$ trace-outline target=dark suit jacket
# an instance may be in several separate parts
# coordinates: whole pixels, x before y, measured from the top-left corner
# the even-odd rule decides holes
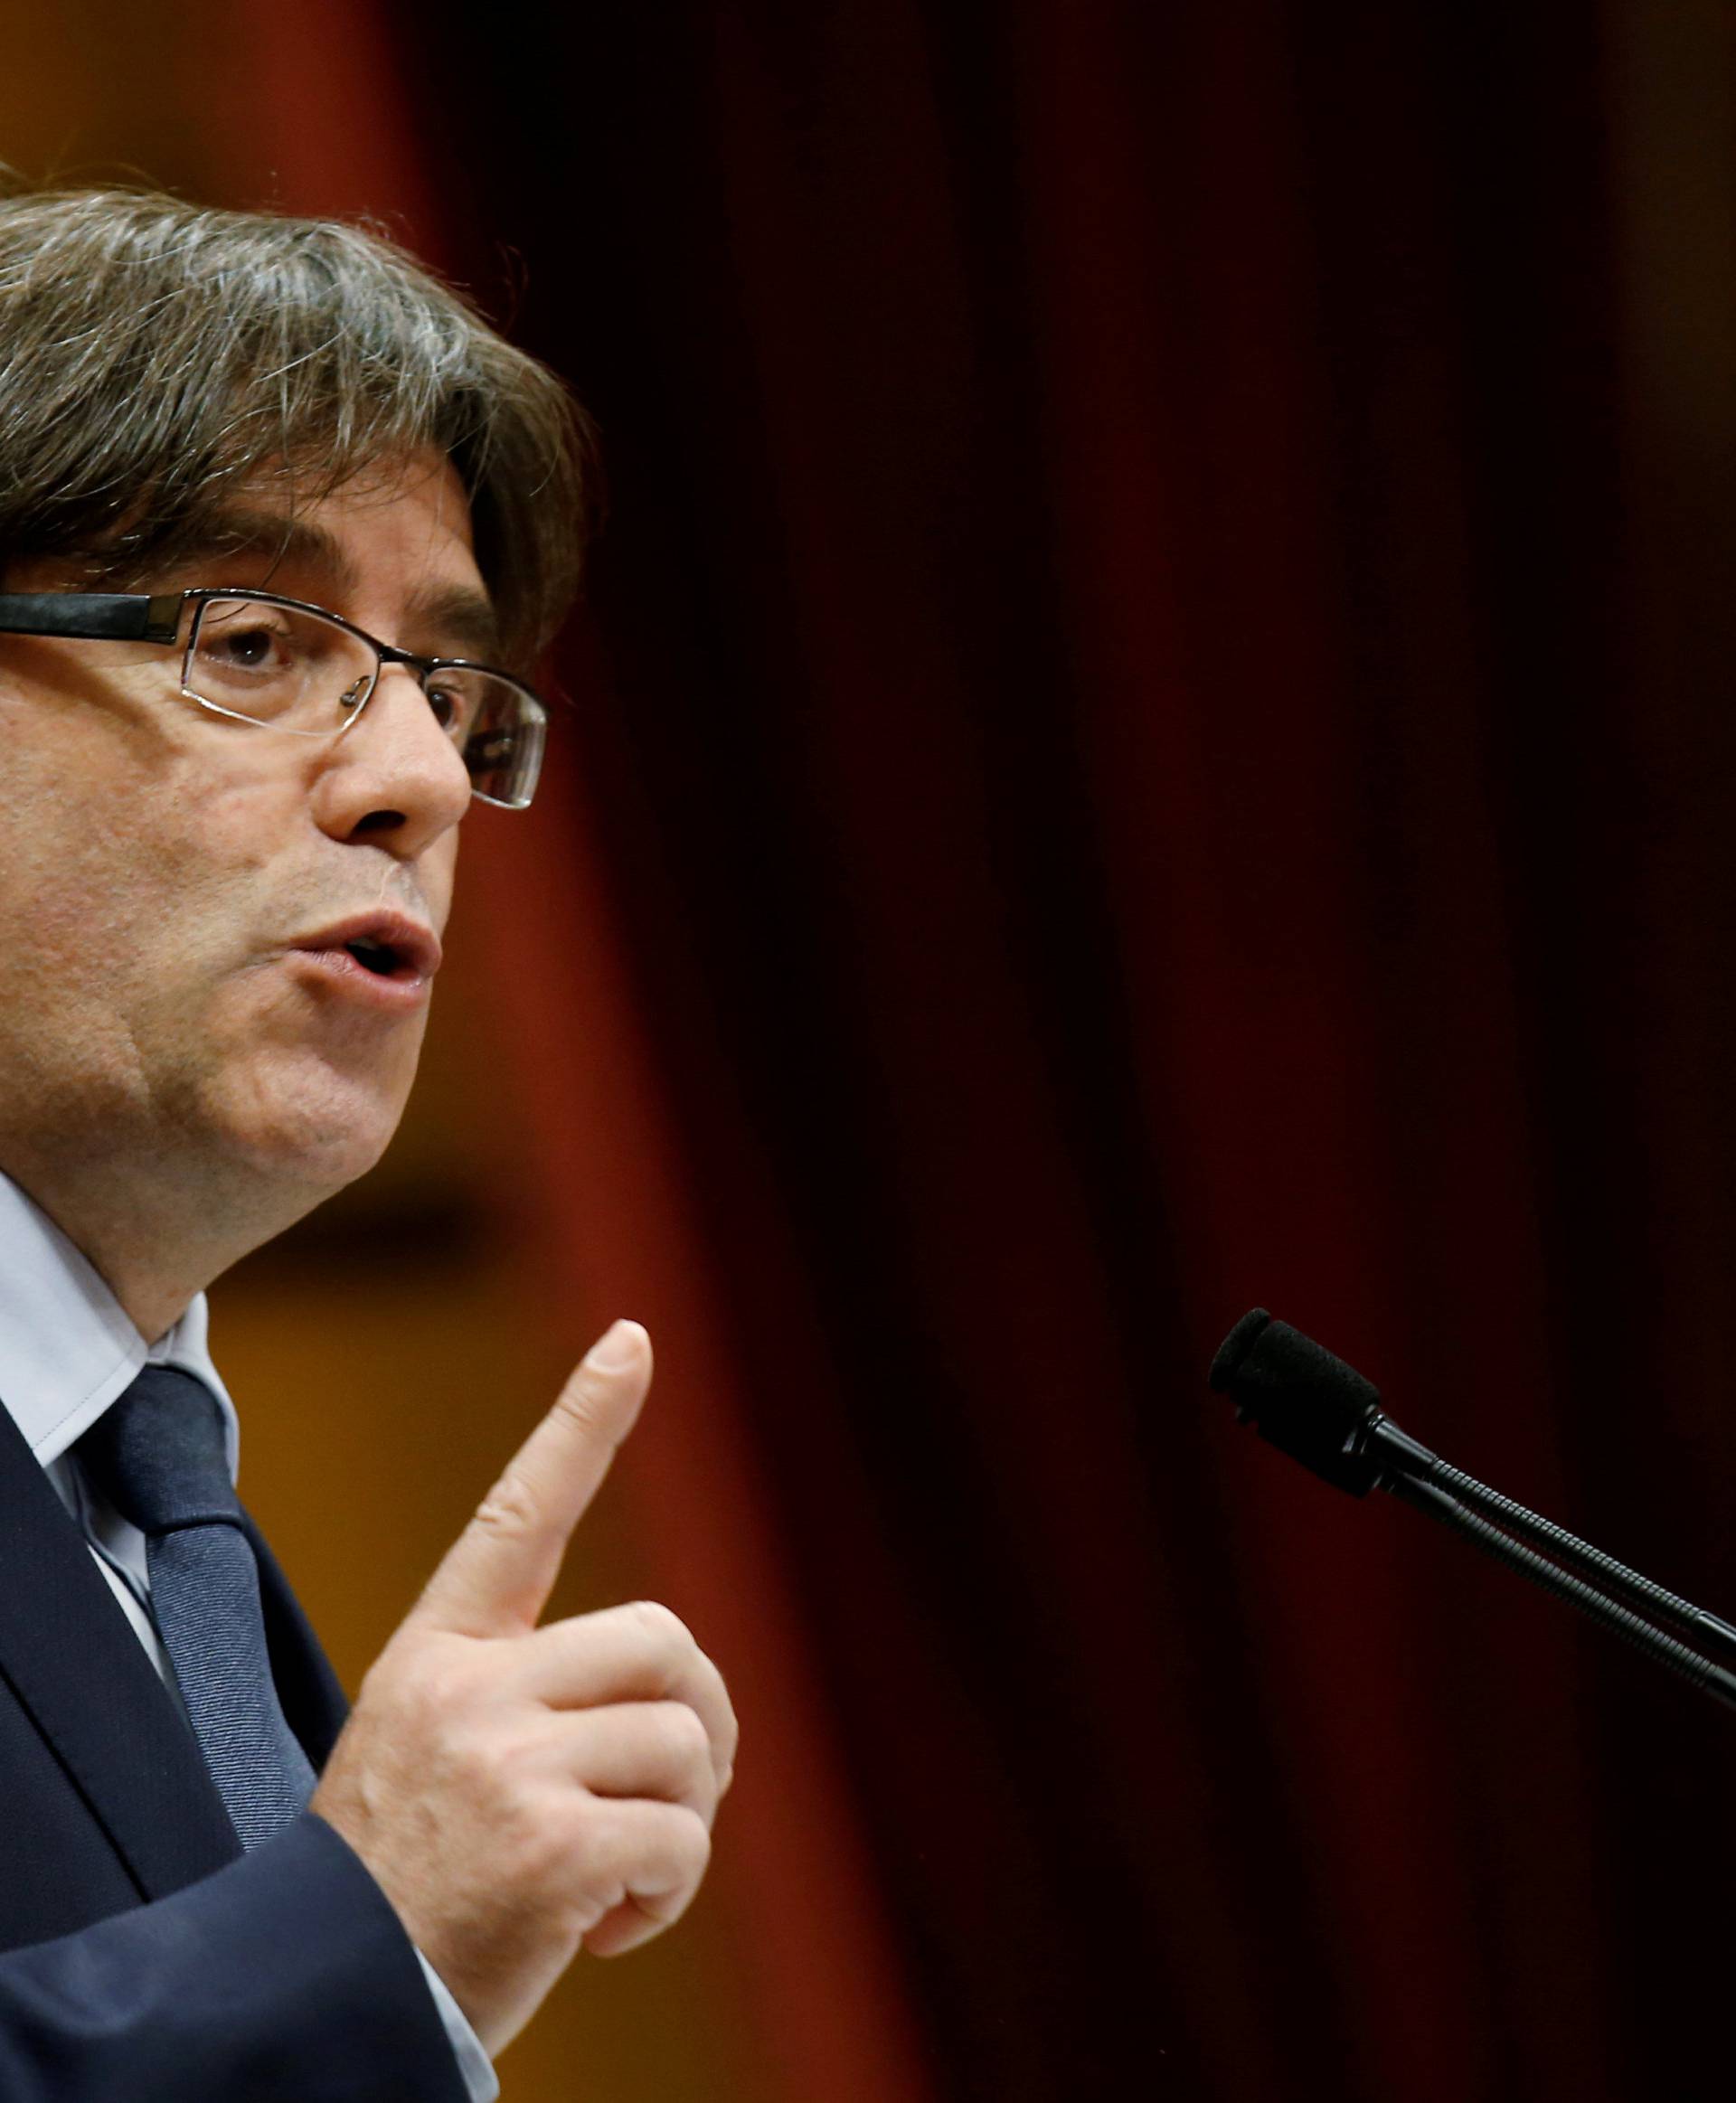
[[[466,2088],[410,1940],[378,1885],[336,1832],[311,1814],[245,1858],[187,1724],[122,1613],[75,1524],[6,1410],[0,1406],[0,2100],[24,2103],[465,2103]],[[274,1672],[288,1721],[318,1769],[345,1715],[342,1692],[269,1550],[254,1532]]]

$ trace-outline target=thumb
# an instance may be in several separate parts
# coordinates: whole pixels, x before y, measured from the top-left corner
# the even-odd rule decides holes
[[[533,1627],[554,1584],[571,1535],[608,1473],[616,1451],[633,1428],[651,1379],[650,1339],[640,1324],[616,1321],[570,1377],[552,1408],[519,1450],[431,1577],[407,1622],[470,1636],[515,1635]]]

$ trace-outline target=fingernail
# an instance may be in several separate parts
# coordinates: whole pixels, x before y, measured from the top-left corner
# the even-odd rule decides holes
[[[586,1356],[586,1364],[595,1370],[608,1372],[625,1369],[636,1362],[640,1352],[643,1331],[637,1323],[625,1319],[618,1319],[593,1345]]]

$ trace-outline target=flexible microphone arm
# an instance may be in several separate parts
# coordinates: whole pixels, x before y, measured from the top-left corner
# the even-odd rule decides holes
[[[1261,1308],[1243,1316],[1220,1349],[1210,1372],[1210,1385],[1236,1403],[1238,1419],[1341,1490],[1360,1496],[1377,1486],[1456,1530],[1482,1550],[1718,1699],[1736,1707],[1736,1674],[1715,1658],[1736,1664],[1736,1627],[1676,1596],[1561,1528],[1451,1466],[1404,1432],[1383,1412],[1378,1390],[1342,1360]],[[1653,1619],[1675,1625],[1675,1633],[1653,1626]],[[1708,1658],[1684,1637],[1715,1653]]]

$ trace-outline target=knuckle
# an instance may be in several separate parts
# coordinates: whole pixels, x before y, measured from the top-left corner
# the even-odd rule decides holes
[[[476,1512],[472,1523],[482,1532],[509,1542],[523,1541],[538,1531],[542,1518],[535,1499],[528,1485],[515,1473],[510,1470],[497,1480]]]
[[[466,1735],[465,1721],[469,1709],[463,1692],[445,1667],[436,1667],[409,1677],[400,1690],[393,1707],[409,1720],[420,1737],[462,1747]]]
[[[558,1877],[573,1895],[602,1895],[606,1907],[618,1903],[625,1892],[626,1862],[614,1831],[607,1802],[583,1797],[576,1806],[566,1806],[564,1817],[550,1819],[549,1845],[552,1878]]]
[[[470,1681],[462,1655],[445,1645],[420,1644],[406,1648],[389,1647],[364,1675],[360,1699],[377,1710],[406,1712],[420,1721],[439,1721],[462,1712],[471,1698]]]
[[[557,1792],[527,1790],[515,1797],[511,1851],[522,1880],[534,1889],[553,1893],[567,1893],[593,1882],[597,1874],[595,1838],[583,1819],[575,1816],[572,1804]]]
[[[627,1611],[643,1633],[650,1637],[661,1652],[671,1653],[684,1647],[694,1647],[692,1636],[684,1623],[670,1608],[656,1600],[640,1600],[630,1603]]]
[[[491,1729],[480,1722],[463,1734],[462,1749],[485,1778],[489,1793],[522,1815],[535,1815],[537,1801],[542,1793],[548,1762],[541,1746],[519,1731]]]
[[[712,1832],[703,1815],[689,1808],[681,1807],[677,1851],[687,1878],[695,1885],[702,1880],[709,1865],[712,1846]]]
[[[683,1767],[710,1766],[712,1753],[710,1736],[703,1721],[692,1706],[680,1702],[666,1703],[663,1727],[669,1745],[678,1763]]]
[[[622,1438],[614,1433],[611,1424],[613,1388],[610,1380],[582,1365],[559,1391],[551,1413],[588,1439],[603,1435],[612,1446],[618,1447]]]

